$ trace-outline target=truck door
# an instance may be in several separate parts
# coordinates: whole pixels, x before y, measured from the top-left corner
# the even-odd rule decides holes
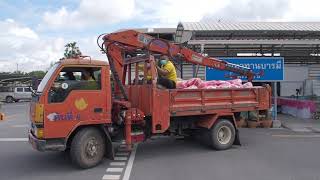
[[[17,100],[25,98],[24,97],[24,92],[22,87],[17,87],[16,89],[15,87],[14,98],[14,99],[18,99]]]
[[[30,88],[31,87],[24,87],[24,91],[23,95],[24,97],[22,98],[27,99],[31,99],[32,94]]]
[[[111,101],[109,95],[107,97],[106,82],[100,80],[106,78],[108,72],[101,73],[106,70],[102,67],[74,67],[70,67],[64,67],[59,70],[51,84],[50,88],[47,95],[47,104],[45,104],[44,112],[45,124],[45,131],[44,133],[45,137],[53,138],[66,137],[76,126],[86,124],[100,124],[111,117],[111,111],[107,105]]]

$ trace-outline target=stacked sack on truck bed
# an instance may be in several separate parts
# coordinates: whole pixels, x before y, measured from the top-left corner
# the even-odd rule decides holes
[[[204,81],[199,78],[193,78],[189,80],[178,81],[177,84],[177,89],[211,89],[230,88],[249,88],[253,87],[252,83],[250,82],[245,83],[243,84],[241,79],[237,79],[225,81],[220,80]]]

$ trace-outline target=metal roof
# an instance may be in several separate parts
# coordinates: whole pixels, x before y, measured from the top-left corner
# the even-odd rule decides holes
[[[320,22],[181,22],[178,26],[182,26],[185,31],[239,31],[314,31],[320,31]]]
[[[176,28],[134,28],[132,29],[142,33],[155,34],[175,34],[176,32]],[[129,30],[130,29],[121,29],[117,31]]]

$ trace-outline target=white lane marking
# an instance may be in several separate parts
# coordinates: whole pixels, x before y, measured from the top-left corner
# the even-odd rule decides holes
[[[116,153],[116,156],[128,156],[129,154],[129,152],[120,152]]]
[[[128,150],[126,146],[124,147],[119,147],[117,150],[120,152],[130,152],[132,151]]]
[[[21,124],[19,125],[12,125],[11,127],[17,128],[28,127],[30,126],[27,124]]]
[[[105,180],[119,180],[120,179],[120,175],[104,175],[102,179]]]
[[[107,168],[106,172],[122,172],[123,170],[123,168]]]
[[[28,138],[0,138],[0,142],[27,142],[28,140]]]
[[[114,157],[114,160],[117,161],[125,161],[129,158],[125,157]]]
[[[130,156],[125,172],[123,177],[122,180],[129,180],[133,165],[133,163],[135,158],[136,152],[138,145],[139,144],[135,144],[130,155]]]
[[[271,136],[275,137],[290,138],[319,138],[320,136],[320,135],[301,135],[291,134],[293,135],[287,134],[281,134],[277,135],[275,134]]]
[[[111,161],[110,166],[125,166],[126,162],[112,162]]]
[[[11,106],[17,107],[21,107],[25,106],[26,107],[28,105],[20,104],[12,104]],[[10,105],[9,104],[9,106],[10,106]]]
[[[5,119],[8,119],[13,118],[17,116],[17,114],[13,114],[15,115],[8,115],[6,116],[5,114]]]

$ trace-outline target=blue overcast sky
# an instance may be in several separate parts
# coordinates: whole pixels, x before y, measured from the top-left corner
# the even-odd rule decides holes
[[[186,21],[191,22],[207,20],[238,21],[320,21],[320,14],[318,9],[320,4],[317,0],[230,0],[128,0],[14,0],[0,0],[0,71],[15,71],[17,63],[21,71],[42,70],[47,69],[50,63],[55,61],[63,56],[64,46],[67,42],[77,41],[82,52],[95,58],[106,59],[99,51],[95,42],[97,36],[102,33],[115,31],[122,28],[163,27],[176,27],[179,21]]]

